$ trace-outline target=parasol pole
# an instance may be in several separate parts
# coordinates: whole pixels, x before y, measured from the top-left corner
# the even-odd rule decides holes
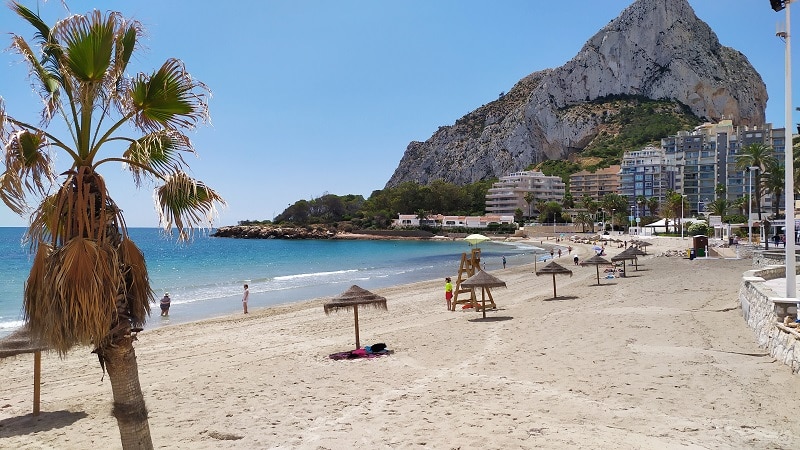
[[[355,331],[356,349],[360,348],[359,330],[358,315],[358,306],[356,303],[354,306],[354,313]]]
[[[597,284],[600,285],[599,270],[599,264],[596,264],[597,278]]]
[[[40,412],[40,395],[41,373],[41,351],[35,351],[34,354],[34,382],[33,405],[33,416],[38,416]]]
[[[554,273],[552,274],[553,278],[553,282],[554,294],[554,299],[557,298],[556,289],[556,274]]]

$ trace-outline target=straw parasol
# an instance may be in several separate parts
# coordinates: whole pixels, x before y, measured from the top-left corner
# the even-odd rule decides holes
[[[611,258],[611,262],[623,261],[623,272],[627,271],[626,270],[626,260],[637,260],[637,256],[628,250],[632,250],[632,248],[623,251]],[[637,267],[638,271],[638,264]]]
[[[481,234],[471,234],[467,236],[463,239],[466,241],[471,245],[475,245],[476,246],[480,243],[485,241],[490,240],[490,238]]]
[[[326,315],[333,311],[337,311],[341,309],[349,310],[352,309],[354,313],[355,331],[356,349],[360,348],[358,313],[358,306],[361,305],[369,306],[380,309],[387,310],[386,298],[375,294],[356,285],[353,285],[346,291],[335,297],[329,302],[324,304],[324,310]]]
[[[646,247],[652,245],[650,242],[644,241],[638,241],[636,244],[637,247],[641,248],[644,252],[645,255],[646,253]]]
[[[553,278],[553,286],[554,294],[553,299],[557,298],[556,289],[556,274],[569,274],[571,277],[573,274],[572,270],[570,270],[554,262],[550,262],[550,263],[535,272],[536,276],[547,274],[552,274]]]
[[[460,285],[473,289],[477,287],[481,287],[482,293],[481,297],[482,299],[482,308],[483,318],[485,318],[485,296],[487,288],[494,287],[506,287],[506,283],[503,281],[483,270],[479,270],[476,274],[463,281]]]
[[[599,265],[609,265],[612,263],[607,260],[599,255],[596,255],[584,261],[583,260],[584,264],[591,264],[596,266],[597,274],[597,284],[600,285],[599,269]]]
[[[41,352],[48,349],[47,347],[34,338],[27,327],[23,327],[18,329],[8,336],[4,338],[0,339],[0,359],[28,353],[34,353],[34,383],[33,406],[33,415],[38,417],[40,410],[41,361]]]

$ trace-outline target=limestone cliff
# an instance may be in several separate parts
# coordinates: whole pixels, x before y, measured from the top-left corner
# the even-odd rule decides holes
[[[729,117],[742,126],[764,124],[767,93],[762,79],[742,53],[721,45],[717,37],[707,24],[698,19],[687,0],[637,0],[587,42],[574,58],[559,68],[542,70],[523,78],[504,96],[464,116],[453,125],[441,127],[427,142],[410,142],[387,188],[409,180],[425,185],[437,179],[459,184],[464,184],[517,171],[547,159],[563,159],[583,149],[599,133],[601,115],[579,113],[586,109],[575,107],[599,98],[626,95],[677,101],[687,106],[697,116],[713,121]]]

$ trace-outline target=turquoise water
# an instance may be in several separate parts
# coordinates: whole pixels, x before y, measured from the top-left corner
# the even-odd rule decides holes
[[[248,283],[250,287],[249,309],[321,297],[332,297],[346,290],[355,283],[366,290],[452,276],[457,273],[462,253],[471,251],[469,245],[463,241],[322,240],[253,240],[199,236],[190,244],[177,244],[174,238],[165,238],[158,229],[139,228],[130,230],[130,235],[145,254],[153,291],[158,299],[167,291],[172,299],[169,319],[160,318],[157,305],[145,328],[208,318],[241,311],[242,284]],[[5,335],[22,324],[22,296],[30,265],[29,249],[21,243],[24,228],[0,228],[0,336]],[[486,242],[481,244],[482,258],[488,271],[501,269],[503,254],[510,265],[533,263],[536,247]]]

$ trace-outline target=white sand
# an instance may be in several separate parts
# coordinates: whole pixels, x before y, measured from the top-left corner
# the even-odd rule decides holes
[[[479,312],[446,312],[441,279],[375,291],[388,299],[389,311],[360,310],[362,346],[384,341],[394,354],[369,360],[333,361],[328,354],[354,348],[353,313],[324,315],[320,300],[249,314],[141,332],[137,348],[141,381],[150,413],[150,424],[156,448],[236,448],[337,449],[424,448],[435,449],[622,448],[800,448],[800,381],[755,344],[754,335],[741,318],[737,297],[742,273],[750,268],[750,260],[695,259],[643,256],[639,272],[629,269],[629,277],[595,283],[595,267],[575,267],[566,253],[558,262],[575,271],[574,277],[557,276],[559,300],[552,300],[552,276],[534,277],[531,265],[492,272],[509,285],[492,291],[499,308],[481,321]],[[32,355],[0,361],[0,448],[120,448],[116,421],[110,416],[111,388],[88,349],[77,349],[64,362],[55,355],[43,356],[42,412],[38,419],[31,416]],[[655,239],[647,253],[659,253],[675,241]],[[583,256],[590,256],[586,246],[576,246]]]

